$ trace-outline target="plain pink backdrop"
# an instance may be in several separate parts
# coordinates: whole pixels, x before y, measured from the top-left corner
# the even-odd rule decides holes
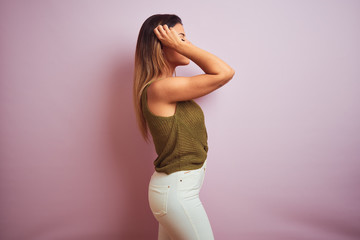
[[[73,239],[79,240],[156,239],[157,223],[150,211],[147,199],[148,182],[153,171],[154,148],[143,141],[137,128],[132,103],[132,77],[135,46],[138,32],[144,20],[154,13],[175,13],[182,18],[186,34],[192,43],[221,57],[237,71],[233,80],[222,88],[196,101],[203,107],[209,136],[208,170],[201,193],[201,198],[211,221],[216,239],[225,240],[249,239],[254,240],[360,240],[360,108],[360,2],[355,0],[271,1],[201,1],[186,0],[173,2],[157,0],[149,1],[12,1],[0,1],[0,240],[38,240]],[[189,66],[178,68],[177,75],[191,76],[203,72],[192,62]]]

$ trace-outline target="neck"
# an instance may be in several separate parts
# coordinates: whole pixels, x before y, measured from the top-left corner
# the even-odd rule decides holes
[[[169,67],[168,71],[164,72],[160,77],[161,78],[173,77],[173,74],[174,76],[176,66],[172,66],[173,65],[169,66]]]

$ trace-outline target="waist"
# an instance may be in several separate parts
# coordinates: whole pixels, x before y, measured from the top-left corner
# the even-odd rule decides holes
[[[183,176],[188,175],[202,175],[198,173],[204,173],[205,169],[207,165],[207,160],[205,160],[203,164],[200,168],[196,169],[188,170],[182,170],[173,172],[169,174],[168,174],[164,172],[160,172],[154,171],[154,173],[152,174],[150,182],[154,185],[165,185],[171,182],[175,182]]]

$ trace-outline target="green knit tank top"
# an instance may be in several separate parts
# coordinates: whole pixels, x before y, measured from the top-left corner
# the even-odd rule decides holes
[[[202,167],[207,157],[208,148],[207,139],[207,133],[205,125],[203,112],[200,106],[193,100],[177,102],[176,107],[175,114],[168,117],[158,116],[154,114],[149,110],[147,102],[147,89],[151,82],[149,82],[145,87],[142,93],[141,98],[142,110],[154,142],[156,152],[158,155],[154,162],[155,170],[158,172],[163,172],[167,174],[170,174],[177,171],[198,169]]]

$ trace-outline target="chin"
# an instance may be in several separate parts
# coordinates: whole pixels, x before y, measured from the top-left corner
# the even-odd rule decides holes
[[[190,64],[190,61],[191,60],[187,59],[183,61],[182,62],[180,65],[186,65]]]
[[[190,59],[186,58],[184,59],[178,59],[177,61],[173,61],[172,65],[173,64],[175,66],[180,66],[189,65],[190,63]]]

